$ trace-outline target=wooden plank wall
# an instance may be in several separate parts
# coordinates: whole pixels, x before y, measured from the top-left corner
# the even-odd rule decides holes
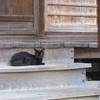
[[[33,2],[35,0],[0,0],[0,34],[4,35],[5,33],[6,35],[13,34],[33,34],[33,20],[34,22],[33,13],[34,13],[33,8],[34,8],[33,5],[34,5]]]
[[[38,34],[43,36],[44,33],[47,32],[47,37],[52,34],[54,35],[56,33],[57,36],[61,37],[62,35],[63,33],[68,37],[67,35],[70,35],[70,37],[75,37],[77,33],[77,36],[81,38],[79,39],[84,38],[82,41],[87,40],[83,37],[82,37],[83,35],[87,37],[86,35],[90,36],[89,37],[89,40],[95,37],[97,37],[97,0],[40,0],[0,0],[0,35],[6,35],[6,36],[10,35],[21,34]],[[66,38],[64,37],[62,37],[62,38]],[[73,33],[73,36],[72,35]]]
[[[47,23],[46,22],[46,26],[45,30],[51,32],[74,32],[72,33],[77,32],[97,32],[97,4],[96,0],[45,0],[46,3],[45,4],[46,8],[45,9],[46,18],[45,19]]]

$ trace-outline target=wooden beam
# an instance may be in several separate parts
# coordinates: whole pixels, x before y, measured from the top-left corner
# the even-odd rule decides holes
[[[100,0],[97,0],[98,7],[97,11],[98,15],[97,21],[98,25],[98,48],[100,48]]]
[[[83,58],[88,59],[100,58],[100,50],[96,48],[92,49],[94,48],[75,48],[75,52],[74,57],[76,59],[85,59]]]
[[[81,4],[77,3],[79,4],[75,3],[67,3],[55,2],[48,2],[48,5],[51,5],[56,6],[54,5],[63,6],[67,6],[80,7],[89,7],[96,8],[98,6],[94,4],[89,5],[91,4]]]
[[[95,18],[98,17],[94,14],[73,14],[61,13],[48,13],[48,16],[63,16],[76,17],[90,17]]]
[[[44,11],[45,7],[44,3],[45,5],[45,0],[38,0],[40,1],[39,4],[39,13],[40,11],[39,20],[40,23],[39,24],[40,34],[43,35],[44,35],[45,22],[45,16],[44,14],[45,12],[44,13],[45,9]]]
[[[5,21],[14,22],[33,22],[34,21],[33,18],[34,20],[33,15],[0,15],[0,22],[7,22]]]
[[[44,0],[34,0],[34,33],[37,35],[42,36],[44,33]]]
[[[39,34],[39,0],[34,0],[34,34]]]

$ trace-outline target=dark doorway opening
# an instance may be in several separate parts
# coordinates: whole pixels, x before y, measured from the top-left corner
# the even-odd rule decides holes
[[[74,62],[85,63],[91,63],[92,67],[86,70],[86,75],[89,80],[96,80],[96,81],[100,80],[100,58],[85,58],[87,59],[84,58],[82,59],[74,59]]]

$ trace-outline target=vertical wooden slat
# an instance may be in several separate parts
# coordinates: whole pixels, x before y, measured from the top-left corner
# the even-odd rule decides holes
[[[34,0],[34,33],[37,35],[43,35],[44,33],[44,0]]]
[[[44,10],[44,14],[45,18],[44,16],[45,27],[44,25],[45,33],[47,29],[48,31],[48,7],[47,3],[48,5],[48,0],[44,0],[44,8],[45,6]]]
[[[98,48],[100,48],[100,0],[97,0],[98,8],[97,10],[98,14],[97,23],[98,21]]]
[[[39,0],[34,0],[34,9],[33,7],[34,11],[34,34],[40,33],[39,32]]]
[[[43,19],[45,19],[44,10],[45,8],[44,3],[45,5],[45,0],[39,0],[39,13],[40,11],[39,16],[39,27],[40,35],[44,35],[45,20]]]

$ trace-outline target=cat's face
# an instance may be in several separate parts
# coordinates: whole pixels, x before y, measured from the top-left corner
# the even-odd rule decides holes
[[[44,48],[41,50],[34,49],[35,53],[35,57],[38,59],[42,59],[44,55],[44,51],[45,49]]]

